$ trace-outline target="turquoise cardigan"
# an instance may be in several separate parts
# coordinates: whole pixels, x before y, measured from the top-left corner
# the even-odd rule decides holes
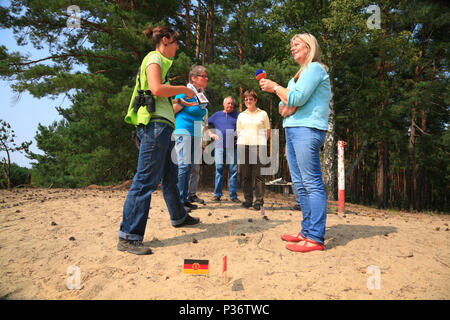
[[[296,127],[300,126],[314,128],[321,130],[328,130],[328,123],[329,105],[331,97],[331,87],[328,73],[320,63],[316,62],[312,62],[307,67],[305,71],[304,69],[296,83],[293,78],[289,82],[288,86],[289,92],[287,97],[288,107],[298,107],[295,113],[283,119],[283,127]]]

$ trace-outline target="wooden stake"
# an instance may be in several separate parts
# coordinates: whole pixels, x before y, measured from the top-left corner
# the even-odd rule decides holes
[[[233,229],[234,225],[234,222],[232,222],[230,229],[230,237],[232,234]]]

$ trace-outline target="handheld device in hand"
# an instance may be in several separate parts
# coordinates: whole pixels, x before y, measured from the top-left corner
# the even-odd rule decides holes
[[[255,73],[255,77],[258,81],[262,79],[265,79],[266,77],[266,72],[262,69],[258,69]]]

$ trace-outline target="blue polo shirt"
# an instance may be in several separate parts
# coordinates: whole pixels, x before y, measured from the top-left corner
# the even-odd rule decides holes
[[[235,148],[236,132],[236,123],[239,113],[235,111],[230,112],[232,113],[227,113],[222,110],[215,113],[210,117],[208,119],[208,125],[213,125],[217,130],[216,134],[220,137],[216,142],[215,147],[218,148],[223,148],[224,145],[227,148]],[[226,133],[228,129],[228,134]]]

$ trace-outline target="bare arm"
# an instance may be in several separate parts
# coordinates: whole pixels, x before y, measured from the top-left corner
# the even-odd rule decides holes
[[[279,112],[281,116],[286,117],[291,115],[296,112],[297,107],[292,107],[292,108],[286,105],[282,105],[280,106],[279,107]]]
[[[188,102],[185,100],[181,98],[176,98],[178,99],[173,100],[173,105],[174,113],[176,114],[182,110],[184,105],[185,108],[186,107],[190,107],[195,106],[199,103],[195,102]]]
[[[269,79],[261,79],[259,83],[262,90],[266,92],[272,93],[276,93],[276,94],[285,105],[287,105],[287,101],[289,90],[279,85],[278,86],[278,88],[276,92],[274,92],[274,87],[278,84]]]
[[[219,139],[219,137],[216,133],[215,135],[211,130],[210,131],[208,127],[205,127],[207,133],[210,138],[215,141]]]
[[[174,115],[175,114],[176,114],[182,110],[183,108],[178,102],[177,103],[175,99],[173,102]]]
[[[289,91],[290,90],[279,85],[273,81],[268,79],[261,79],[260,82],[260,86],[262,90],[267,92],[274,93],[279,97],[283,104],[282,106],[279,106],[279,113],[284,117],[290,116],[296,112],[297,108],[288,106],[287,102]],[[278,85],[276,92],[274,91],[274,87],[276,86]]]
[[[195,95],[194,91],[184,86],[174,86],[170,85],[162,84],[161,75],[161,69],[159,65],[155,63],[152,63],[146,68],[146,72],[149,88],[155,96],[162,97],[171,97],[183,93],[185,94],[187,99],[191,98]]]

